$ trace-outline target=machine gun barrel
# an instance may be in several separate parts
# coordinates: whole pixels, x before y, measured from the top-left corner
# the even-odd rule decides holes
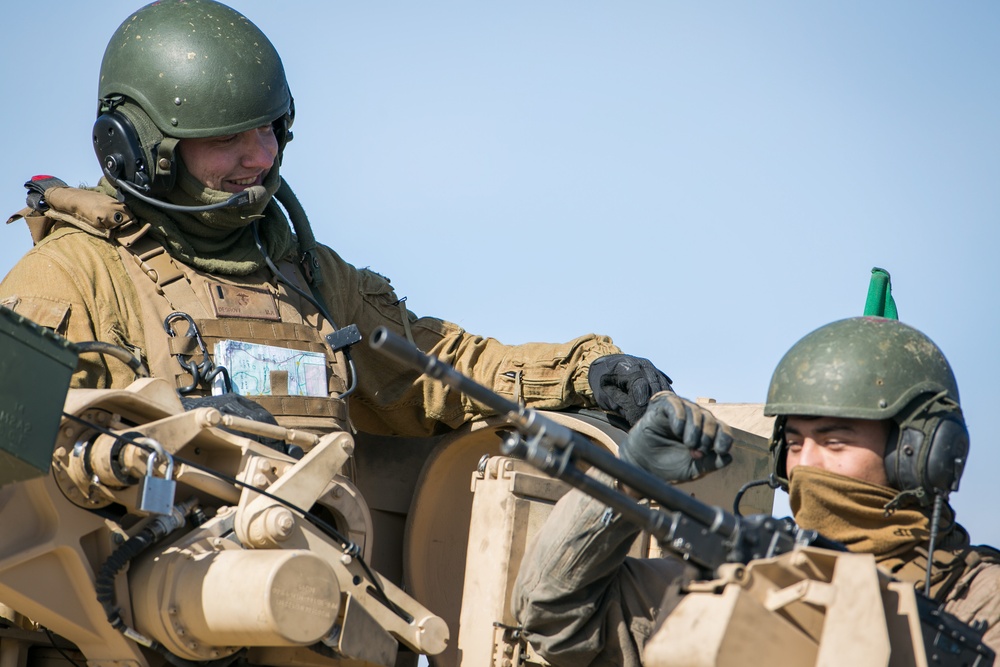
[[[746,562],[752,558],[775,555],[788,551],[800,542],[809,543],[780,521],[769,517],[751,523],[721,509],[699,501],[642,469],[626,463],[581,435],[529,408],[509,400],[472,380],[438,359],[422,352],[406,340],[382,326],[373,331],[370,346],[442,382],[506,417],[524,438],[512,435],[504,445],[505,454],[525,459],[543,471],[564,481],[603,502],[657,538],[663,546],[711,574],[725,562]],[[586,474],[577,463],[585,463],[610,475],[642,496],[656,502],[664,511],[650,507]]]

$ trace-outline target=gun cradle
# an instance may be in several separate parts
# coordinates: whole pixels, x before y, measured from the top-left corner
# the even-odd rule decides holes
[[[225,429],[219,412],[208,407],[185,413],[172,388],[161,380],[139,380],[127,390],[71,390],[65,411],[81,420],[63,418],[53,455],[52,474],[0,488],[0,520],[6,531],[0,546],[0,599],[13,610],[70,641],[92,665],[152,667],[165,663],[164,650],[191,662],[220,659],[246,649],[250,664],[394,664],[399,641],[418,653],[435,654],[445,649],[449,635],[445,622],[362,563],[372,552],[370,512],[356,487],[339,473],[353,450],[353,438],[344,432],[319,437],[265,425],[251,427],[275,431],[267,435],[310,447],[301,461]],[[165,480],[170,470],[176,487],[174,519],[139,511],[139,479]],[[119,621],[97,599],[111,559],[122,560],[106,581]],[[291,507],[317,514],[344,538],[339,541]],[[120,555],[151,529],[159,537],[135,554]],[[157,441],[170,456],[153,456],[133,442]],[[171,532],[158,527],[173,520],[179,528]],[[128,441],[107,433],[128,434]]]
[[[682,597],[665,600],[660,612],[661,624],[646,645],[643,664],[653,667],[672,665],[726,667],[782,664],[791,667],[823,665],[851,665],[855,667],[927,667],[930,655],[938,665],[981,665],[975,651],[950,641],[947,634],[922,623],[916,592],[911,584],[895,581],[878,569],[872,555],[830,551],[813,547],[803,547],[773,558],[751,561],[748,565],[730,564],[720,569],[720,579],[690,583]]]

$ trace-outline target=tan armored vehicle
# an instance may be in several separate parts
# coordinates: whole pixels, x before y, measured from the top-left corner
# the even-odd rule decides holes
[[[15,665],[34,664],[43,644],[92,664],[141,665],[214,661],[224,665],[237,657],[256,664],[325,664],[339,659],[392,666],[400,643],[417,653],[438,654],[448,645],[448,627],[443,620],[369,567],[374,545],[369,509],[355,486],[341,474],[354,449],[353,438],[340,431],[321,437],[222,414],[212,407],[185,411],[175,391],[161,380],[140,379],[126,391],[76,390],[69,392],[54,443],[30,438],[47,423],[31,396],[8,391],[4,398],[5,427],[4,445],[8,474],[0,502],[4,531],[0,561],[0,597],[16,626],[2,636],[4,659]],[[74,361],[64,342],[37,331],[27,340],[20,334],[35,328],[8,313],[7,371],[27,375],[38,370],[34,356]],[[248,433],[297,445],[308,452],[299,460],[249,439]],[[37,454],[47,449],[52,466],[38,465]]]
[[[6,624],[0,631],[0,667],[35,667],[52,662],[129,667],[166,664],[357,665],[413,664],[421,653],[437,665],[513,665],[531,658],[518,638],[509,609],[509,594],[525,544],[567,486],[500,454],[501,434],[510,429],[504,419],[495,417],[434,441],[398,441],[336,433],[320,436],[227,415],[208,407],[185,411],[174,389],[158,379],[139,379],[126,390],[65,390],[78,353],[67,343],[4,309],[0,318],[1,365],[6,376],[45,378],[44,383],[8,383],[0,396],[0,522],[0,602]],[[740,433],[735,465],[687,490],[708,502],[730,506],[738,486],[766,471],[765,423],[759,420]],[[594,414],[549,413],[551,417],[612,452],[624,433]],[[737,426],[754,421],[754,410],[743,406],[712,406]],[[744,512],[769,512],[770,491],[752,490],[743,501]],[[259,442],[262,438],[294,445],[306,452],[299,460]],[[636,545],[636,552],[657,550],[647,539]]]
[[[139,379],[126,390],[66,390],[79,348],[0,308],[0,367],[7,376],[47,379],[0,390],[0,519],[4,528],[0,546],[0,667],[36,667],[58,663],[137,667],[164,665],[413,665],[420,653],[439,666],[496,667],[544,663],[521,638],[509,609],[510,593],[525,547],[567,485],[499,452],[511,434],[510,415],[489,419],[434,441],[398,441],[335,433],[320,436],[234,416],[206,406],[186,411],[174,390],[160,379]],[[948,655],[949,625],[928,623],[912,586],[893,581],[877,569],[871,556],[804,547],[773,557],[721,567],[715,580],[690,583],[683,599],[663,601],[671,611],[646,648],[647,665],[927,665],[928,642]],[[766,423],[756,406],[706,404],[735,429],[734,465],[681,489],[697,499],[726,508],[746,481],[766,476]],[[614,452],[625,433],[595,414],[544,413],[546,422],[583,436],[600,451]],[[756,488],[742,498],[744,513],[770,513],[771,491]],[[643,534],[633,547],[633,555],[661,555],[656,542]],[[292,444],[306,453],[296,458],[267,443]]]

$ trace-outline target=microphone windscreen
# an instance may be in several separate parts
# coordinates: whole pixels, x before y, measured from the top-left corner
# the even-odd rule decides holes
[[[247,198],[247,203],[252,204],[265,198],[268,196],[267,189],[263,186],[258,185],[247,188],[244,192]]]

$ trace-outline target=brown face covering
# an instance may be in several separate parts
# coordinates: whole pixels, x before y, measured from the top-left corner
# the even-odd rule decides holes
[[[792,471],[789,481],[790,504],[796,523],[802,528],[816,530],[824,536],[844,544],[852,552],[873,554],[879,562],[901,555],[928,541],[930,532],[930,518],[919,509],[913,508],[897,509],[888,514],[885,508],[899,493],[894,489],[835,474],[822,469],[806,466],[797,466]],[[953,525],[953,512],[946,506],[939,527],[942,536],[948,533]]]
[[[873,554],[879,565],[897,579],[912,582],[919,591],[925,586],[930,526],[930,511],[913,508],[894,509],[890,514],[884,507],[899,494],[896,490],[806,466],[798,466],[792,470],[789,481],[790,503],[794,518],[800,527],[816,530],[826,537],[840,542],[853,552]],[[929,595],[939,601],[945,597],[965,571],[967,555],[970,551],[968,534],[955,520],[954,511],[945,503],[940,518]]]

